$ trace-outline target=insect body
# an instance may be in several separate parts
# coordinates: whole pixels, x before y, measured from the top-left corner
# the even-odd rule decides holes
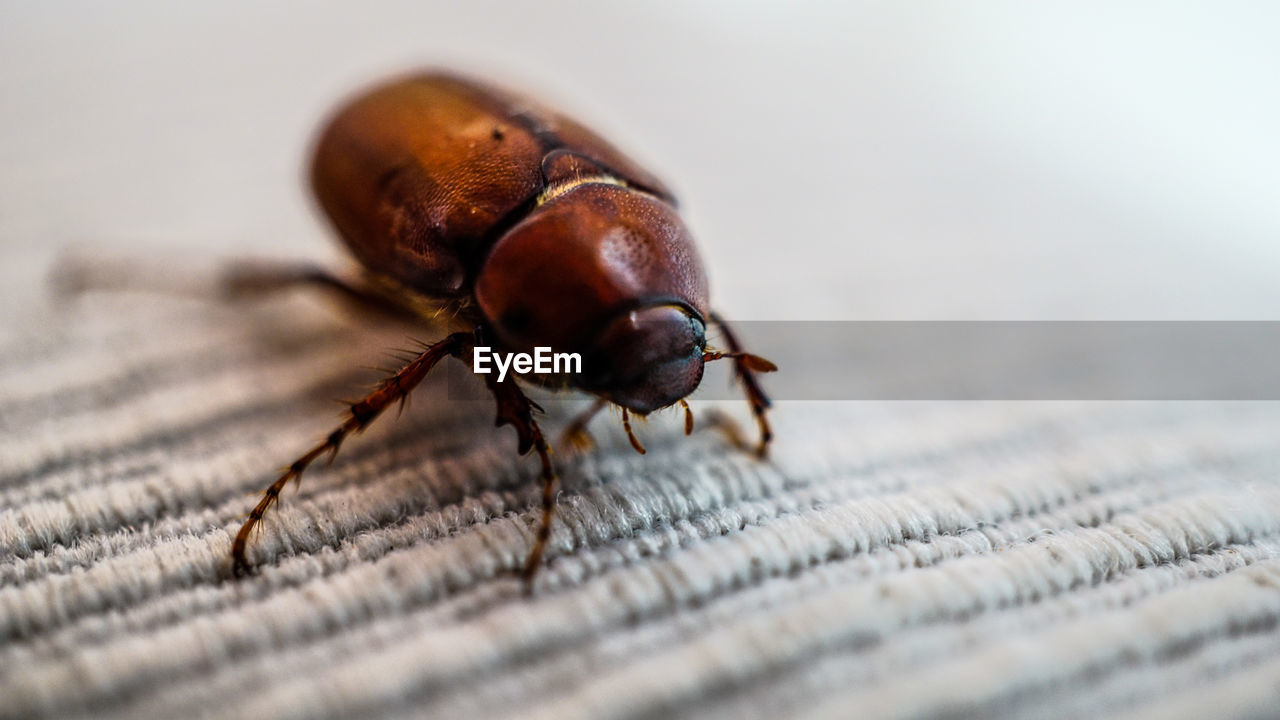
[[[630,430],[629,411],[642,415],[681,402],[700,385],[705,362],[730,357],[760,426],[760,454],[771,438],[764,412],[769,404],[753,373],[775,369],[770,362],[743,351],[733,333],[710,311],[706,276],[688,230],[678,216],[672,195],[660,181],[579,123],[506,92],[447,75],[427,74],[394,81],[357,97],[339,111],[319,137],[310,177],[320,204],[366,272],[366,282],[356,287],[318,270],[268,274],[241,273],[232,283],[247,286],[286,282],[316,282],[339,288],[352,296],[419,314],[448,309],[455,331],[429,347],[350,410],[345,422],[296,462],[268,488],[233,542],[236,572],[247,569],[246,548],[250,533],[287,483],[403,397],[447,355],[470,361],[477,346],[527,354],[545,348],[581,356],[581,372],[520,375],[523,381],[584,391],[598,397],[591,414],[608,404],[620,406],[632,445],[644,452]],[[511,377],[484,376],[498,406],[498,423],[515,427],[520,454],[536,449],[541,461],[543,490],[542,518],[524,573],[527,582],[537,571],[550,530],[556,483],[549,447],[533,415],[536,408]],[[706,325],[720,324],[728,348],[722,352],[707,350]],[[570,425],[581,433],[590,414]]]

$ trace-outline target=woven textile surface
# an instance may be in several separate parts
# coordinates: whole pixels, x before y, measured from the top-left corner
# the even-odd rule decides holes
[[[4,717],[662,717],[674,714],[734,718],[766,715],[1056,717],[1107,715],[1228,717],[1272,714],[1280,684],[1280,408],[1266,403],[779,403],[773,458],[760,463],[705,426],[686,439],[677,415],[660,416],[638,427],[650,453],[636,456],[612,417],[596,419],[594,452],[556,455],[563,481],[549,560],[530,599],[514,575],[529,548],[538,499],[536,460],[515,458],[513,432],[493,428],[490,404],[451,400],[444,376],[425,384],[401,419],[386,418],[346,446],[334,465],[309,473],[253,542],[259,574],[237,582],[229,574],[230,539],[270,473],[328,431],[336,415],[331,400],[362,388],[402,330],[360,327],[299,293],[253,306],[130,295],[94,295],[44,314],[0,348],[0,700]],[[558,431],[576,406],[549,403],[548,428]],[[742,404],[722,403],[723,410],[747,422]]]

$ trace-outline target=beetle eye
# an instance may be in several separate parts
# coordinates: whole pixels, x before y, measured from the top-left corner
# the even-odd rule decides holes
[[[689,318],[695,343],[695,349],[699,352],[704,351],[706,344],[706,340],[705,325],[700,318],[691,315]]]

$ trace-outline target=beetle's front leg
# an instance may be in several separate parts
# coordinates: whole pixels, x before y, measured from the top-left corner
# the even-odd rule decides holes
[[[736,375],[742,384],[752,411],[760,430],[760,439],[757,448],[757,456],[764,458],[767,454],[768,445],[772,438],[772,431],[766,416],[767,409],[771,406],[771,402],[761,387],[756,376],[756,370],[769,371],[776,369],[772,363],[745,352],[740,342],[725,320],[716,313],[711,313],[710,319],[721,331],[732,355]]]
[[[280,494],[291,480],[298,480],[309,465],[324,454],[336,455],[342,443],[349,435],[362,431],[390,405],[403,400],[411,390],[419,384],[439,361],[448,356],[460,357],[460,353],[472,337],[471,333],[453,333],[441,341],[429,346],[396,373],[379,384],[377,388],[362,400],[351,405],[346,420],[321,442],[296,460],[265,490],[262,497],[236,535],[232,547],[233,569],[236,575],[244,575],[249,569],[246,553],[247,544],[252,532],[272,505],[278,503]]]
[[[542,413],[542,408],[528,398],[511,377],[500,382],[492,372],[484,375],[486,383],[497,404],[496,426],[511,425],[517,432],[519,454],[524,455],[532,449],[538,453],[541,464],[542,493],[541,498],[541,516],[533,546],[523,569],[522,576],[526,594],[531,594],[534,579],[540,568],[549,538],[554,514],[557,479],[551,459],[551,449],[533,415],[534,409]]]

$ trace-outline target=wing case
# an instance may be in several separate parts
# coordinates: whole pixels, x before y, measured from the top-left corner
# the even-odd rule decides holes
[[[583,125],[510,92],[446,74],[433,73],[413,76],[368,90],[341,108],[319,137],[311,172],[312,186],[321,205],[353,253],[366,267],[426,295],[448,298],[466,294],[489,247],[532,208],[538,195],[551,184],[568,179],[557,174],[594,168],[669,202],[674,200],[661,182]]]

